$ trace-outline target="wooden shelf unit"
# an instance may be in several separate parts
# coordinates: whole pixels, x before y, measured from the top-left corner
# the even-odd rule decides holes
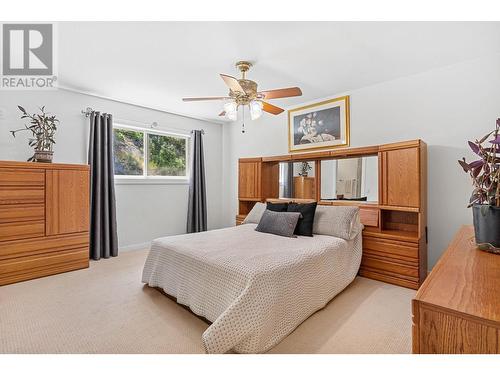
[[[360,218],[365,227],[363,234],[363,257],[359,273],[363,276],[415,289],[419,287],[427,275],[427,223],[426,219],[427,193],[427,146],[421,139],[381,145],[308,153],[248,158],[239,158],[238,205],[238,213],[235,223],[240,224],[256,203],[279,199],[279,162],[308,161],[315,162],[315,200],[321,205],[352,205],[360,207]],[[378,172],[379,194],[378,202],[330,200],[321,200],[321,160],[368,156],[377,155],[379,164]],[[285,199],[298,201],[301,199]]]

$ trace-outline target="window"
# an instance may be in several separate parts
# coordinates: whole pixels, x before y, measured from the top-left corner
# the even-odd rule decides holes
[[[170,134],[163,132],[146,130],[120,125],[115,125],[113,130],[114,166],[114,173],[117,178],[142,179],[187,179],[187,174],[188,136]]]
[[[144,133],[139,131],[116,128],[115,127],[114,132],[113,146],[114,150],[114,171],[115,175],[126,176],[142,176],[144,173]]]

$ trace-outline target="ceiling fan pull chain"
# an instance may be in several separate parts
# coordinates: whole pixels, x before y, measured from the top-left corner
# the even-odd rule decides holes
[[[242,133],[245,133],[245,107],[243,104],[242,109]]]

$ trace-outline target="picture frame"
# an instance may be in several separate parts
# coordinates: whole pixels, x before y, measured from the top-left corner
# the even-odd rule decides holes
[[[349,97],[348,95],[296,108],[288,111],[288,136],[289,152],[297,152],[338,147],[346,147],[350,145],[350,128]]]

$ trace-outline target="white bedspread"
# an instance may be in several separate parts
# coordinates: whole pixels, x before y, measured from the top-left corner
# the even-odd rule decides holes
[[[256,224],[246,224],[229,228],[199,233],[160,238],[154,241],[144,267],[142,281],[152,287],[160,287],[168,294],[177,298],[177,302],[188,306],[195,313],[213,322],[203,334],[202,339],[207,353],[224,353],[232,350],[242,353],[258,353],[267,351],[277,344],[313,313],[323,307],[352,281],[357,273],[361,259],[361,234],[350,241],[323,235],[308,237],[287,238],[255,231]]]

